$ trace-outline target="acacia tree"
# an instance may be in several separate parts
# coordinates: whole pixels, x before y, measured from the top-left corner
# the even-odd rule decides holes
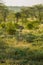
[[[14,11],[10,10],[9,10],[7,18],[8,21],[12,21],[15,22],[15,15]]]
[[[21,13],[17,12],[16,14],[15,12],[16,22],[18,22],[20,17],[21,17]]]
[[[34,17],[37,18],[36,14],[36,10],[35,7],[31,7],[27,8],[29,9],[29,14],[32,19],[34,19]]]
[[[43,5],[39,4],[41,5],[37,5],[33,6],[36,8],[36,14],[40,22],[42,21],[43,13]]]
[[[3,16],[5,22],[8,14],[8,10],[9,9],[5,8],[4,7]]]
[[[35,5],[31,7],[28,7],[29,14],[32,19],[34,19],[34,16],[37,20],[41,21],[43,18],[43,5],[39,4],[41,5]]]
[[[0,4],[0,13],[2,16],[4,21],[6,21],[6,18],[8,14],[8,10],[7,6],[3,5],[5,4]]]
[[[27,21],[27,19],[29,16],[29,12],[28,8],[23,8],[21,9],[22,21]]]

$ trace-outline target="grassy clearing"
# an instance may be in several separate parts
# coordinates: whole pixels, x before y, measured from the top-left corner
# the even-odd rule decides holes
[[[2,53],[2,55],[0,54],[2,61],[1,60],[0,65],[43,65],[43,42],[37,42],[39,43],[35,42],[30,43],[23,41],[19,41],[15,39],[15,37],[11,38],[2,38],[3,42],[4,42],[8,45],[7,46],[4,50],[5,52],[3,54],[2,50],[2,46],[1,49],[0,49]],[[2,62],[4,58],[5,61],[2,63]],[[4,56],[6,57],[1,57]],[[3,48],[4,48],[4,47],[3,46]],[[3,59],[2,60],[2,58],[3,58]]]

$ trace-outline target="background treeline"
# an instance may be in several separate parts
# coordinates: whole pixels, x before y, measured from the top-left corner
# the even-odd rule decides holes
[[[15,22],[15,17],[17,22],[19,18],[20,19],[23,21],[25,20],[25,21],[29,19],[27,18],[31,18],[34,19],[34,18],[39,21],[42,21],[43,19],[43,5],[39,4],[41,5],[35,5],[31,7],[18,7],[14,6],[16,7],[12,6],[5,6],[4,4],[0,3],[0,14],[1,18],[0,16],[0,21],[9,21],[7,20],[11,21],[11,20]],[[15,10],[16,10],[16,11],[15,12]]]

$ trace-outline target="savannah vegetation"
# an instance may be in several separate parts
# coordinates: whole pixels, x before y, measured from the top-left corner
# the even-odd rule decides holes
[[[39,4],[40,5],[35,5],[31,7],[20,7],[20,11],[18,8],[18,11],[15,12],[15,9],[12,10],[9,6],[3,5],[5,4],[0,3],[0,65],[43,65],[43,5]]]

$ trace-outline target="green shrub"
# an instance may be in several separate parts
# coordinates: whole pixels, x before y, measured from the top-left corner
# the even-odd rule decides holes
[[[1,38],[0,41],[0,59],[5,59],[6,57],[6,48],[8,47],[7,43],[5,43]]]
[[[31,21],[33,22],[29,22],[27,25],[27,28],[30,29],[38,29],[40,27],[38,27],[40,23],[39,21]]]
[[[1,24],[2,28],[5,28],[5,22],[2,22]]]
[[[34,21],[32,22],[34,29],[38,29],[40,24],[40,22],[38,21]]]
[[[28,29],[33,29],[34,28],[33,24],[29,23],[27,26]]]
[[[6,31],[9,33],[7,34],[14,35],[16,31],[14,24],[12,22],[8,22],[6,26]]]
[[[28,33],[30,34],[24,35],[26,36],[25,39],[27,42],[35,42],[33,41],[37,38],[36,37],[34,34]]]

